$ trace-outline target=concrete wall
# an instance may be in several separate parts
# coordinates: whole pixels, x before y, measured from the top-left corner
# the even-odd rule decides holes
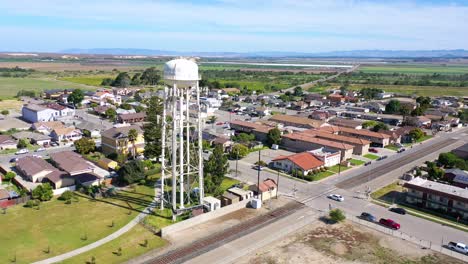
[[[166,237],[172,234],[192,227],[211,220],[241,209],[247,207],[251,199],[247,200],[241,201],[240,202],[221,208],[217,210],[200,215],[181,222],[165,227],[161,229],[161,237]]]
[[[65,192],[66,191],[75,191],[76,188],[74,184],[73,186],[65,187],[58,189],[53,190],[53,195],[56,196],[54,195],[59,195]]]

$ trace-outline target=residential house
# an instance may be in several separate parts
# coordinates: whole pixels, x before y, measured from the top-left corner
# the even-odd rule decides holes
[[[268,178],[261,182],[260,181],[260,186],[255,185],[249,186],[250,190],[256,192],[260,197],[261,201],[265,201],[277,196],[278,187],[276,181],[272,179]]]
[[[90,173],[94,171],[95,167],[91,162],[85,160],[82,156],[77,153],[70,151],[62,151],[60,152],[50,153],[50,157],[53,164],[64,171],[73,176],[86,173]]]
[[[403,185],[407,188],[406,197],[406,202],[422,208],[425,208],[444,212],[449,215],[458,216],[466,220],[468,219],[468,189],[453,186],[417,177]]]
[[[298,110],[303,110],[309,107],[309,104],[303,101],[297,101],[299,102],[294,102],[292,106],[293,109]]]
[[[340,105],[345,102],[345,97],[339,94],[332,94],[328,95],[327,99],[331,101],[329,102],[334,105]]]
[[[55,171],[59,170],[53,166],[42,158],[31,156],[27,156],[25,157],[19,158],[15,165],[18,172],[24,177],[30,181],[35,183],[44,181],[42,180],[47,177],[47,175]]]
[[[361,107],[369,109],[369,111],[379,113],[381,113],[385,111],[385,106],[383,104],[376,102],[366,102],[361,105]]]
[[[73,127],[69,127],[57,128],[52,131],[50,135],[53,141],[60,142],[72,142],[74,141],[82,138],[82,132],[78,129],[72,126]]]
[[[316,120],[310,119],[306,117],[293,116],[289,115],[274,115],[268,120],[283,124],[285,126],[293,126],[303,128],[318,128],[323,127],[329,125],[327,123],[321,120]]]
[[[265,107],[257,107],[255,108],[255,112],[258,116],[262,117],[271,115],[271,110]]]
[[[327,127],[323,127],[319,129],[323,131],[327,131],[336,135],[340,135],[344,136],[353,137],[370,141],[372,142],[372,145],[383,147],[387,146],[390,142],[390,135],[384,134],[385,133],[373,132],[368,130],[362,129],[356,129],[344,127],[329,126]]]
[[[324,147],[331,150],[340,152],[342,161],[353,158],[352,157],[354,146],[345,143],[341,143],[329,140],[318,138],[312,135],[305,133],[290,133],[282,136],[281,145],[285,148],[292,151],[298,152],[302,152],[320,148]]]
[[[468,143],[457,148],[452,150],[451,152],[455,154],[457,156],[463,159],[467,160],[468,158]]]
[[[12,135],[15,139],[19,140],[20,139],[28,139],[31,144],[36,144],[40,146],[44,146],[49,145],[51,141],[51,137],[43,134],[41,133],[26,131],[20,131],[22,132],[18,132]]]
[[[127,109],[117,108],[116,111],[117,115],[130,114],[135,114],[136,112],[136,110],[134,109]]]
[[[316,110],[318,111],[314,111],[307,117],[310,119],[326,121],[328,121],[333,115],[331,114],[327,111],[322,111]]]
[[[377,99],[385,99],[393,97],[393,93],[383,92],[377,94]]]
[[[348,111],[356,112],[367,113],[369,112],[369,109],[364,107],[350,106],[348,106],[344,108]]]
[[[462,188],[467,188],[468,186],[468,172],[457,168],[453,168],[455,169],[446,169],[445,172],[444,178],[450,182],[455,186]]]
[[[12,149],[16,149],[17,147],[17,142],[14,138],[9,135],[0,135],[0,150]]]
[[[91,97],[89,101],[92,102],[96,103],[99,105],[103,105],[120,104],[122,103],[120,95],[114,95],[112,92],[104,90],[105,91],[99,91],[94,93]]]
[[[340,151],[332,150],[333,149],[328,149],[324,147],[319,148],[314,150],[310,150],[309,153],[310,153],[323,162],[325,167],[331,167],[340,163],[341,163],[341,156]]]
[[[229,138],[221,137],[216,137],[218,138],[214,139],[212,144],[215,145],[213,146],[220,145],[222,147],[223,151],[227,151],[233,144],[233,143]]]
[[[122,114],[118,116],[119,122],[124,123],[134,123],[141,122],[145,121],[146,117],[146,113],[144,112],[137,112],[139,113],[129,114]]]
[[[348,144],[354,146],[353,150],[353,154],[358,155],[363,155],[367,154],[371,143],[371,141],[360,138],[334,134],[327,131],[327,132],[316,130],[310,129],[312,130],[308,130],[301,132],[303,133],[311,135],[317,138],[323,139],[335,142]]]
[[[100,105],[95,107],[94,106],[93,111],[99,115],[105,115],[107,110],[111,108],[112,108],[112,106],[104,105]]]
[[[340,118],[336,117],[338,118],[335,118],[328,120],[328,123],[335,126],[352,128],[355,129],[362,129],[362,121],[350,119]]]
[[[44,122],[37,122],[33,123],[31,127],[32,129],[45,135],[50,135],[51,132],[55,129],[64,128],[64,124],[62,122],[58,121],[46,121]]]
[[[307,175],[314,170],[322,168],[324,166],[324,162],[317,158],[310,152],[303,152],[287,156],[280,156],[275,158],[270,162],[270,166],[276,169],[279,169],[286,172],[291,173],[295,171],[299,171],[303,175]]]
[[[45,99],[56,100],[58,100],[61,96],[72,93],[73,91],[73,89],[48,89],[50,90],[45,90],[42,95]]]
[[[128,126],[119,126],[111,128],[105,131],[101,135],[101,142],[102,150],[105,155],[108,155],[112,153],[120,154],[124,154],[131,155],[135,150],[137,154],[143,153],[145,144],[142,130],[139,126],[133,125]],[[137,130],[138,136],[134,142],[130,141],[128,134],[131,129]]]
[[[45,177],[44,182],[49,182],[53,189],[58,189],[66,187],[74,186],[75,184],[75,178],[71,176],[67,173],[63,171],[55,170],[50,173]]]

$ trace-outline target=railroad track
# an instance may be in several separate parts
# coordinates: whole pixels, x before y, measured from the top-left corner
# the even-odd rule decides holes
[[[304,204],[293,202],[274,210],[269,213],[249,220],[199,240],[188,245],[168,252],[152,260],[144,262],[150,264],[175,264],[182,263],[202,254],[212,250],[238,238],[239,238],[253,232],[262,227],[278,220],[304,207]]]
[[[338,188],[343,189],[350,189],[360,185],[366,182],[380,177],[390,172],[421,158],[428,155],[437,150],[452,144],[459,140],[455,139],[446,139],[442,141],[425,147],[409,155],[404,156],[397,159],[389,163],[381,165],[369,171],[363,173],[354,177],[344,180],[334,185]]]

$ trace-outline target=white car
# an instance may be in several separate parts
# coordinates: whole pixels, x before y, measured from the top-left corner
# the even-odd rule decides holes
[[[43,147],[41,147],[37,149],[36,148],[35,152],[41,152],[47,150]]]
[[[327,196],[330,199],[337,201],[342,202],[344,201],[344,197],[338,194],[331,194]]]
[[[15,154],[17,155],[29,153],[29,150],[27,149],[22,149],[18,150]]]

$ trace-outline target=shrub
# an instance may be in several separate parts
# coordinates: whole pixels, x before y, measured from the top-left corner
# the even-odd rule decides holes
[[[74,195],[73,192],[69,191],[65,191],[65,192],[61,194],[61,195],[58,199],[63,201],[67,201],[72,199]]]
[[[334,209],[330,211],[329,214],[330,219],[334,221],[335,222],[341,222],[345,220],[346,218],[343,211],[339,209]]]
[[[24,207],[31,208],[32,208],[39,205],[40,203],[40,201],[38,200],[32,199],[34,200],[31,200],[27,201],[25,205],[24,206]]]

